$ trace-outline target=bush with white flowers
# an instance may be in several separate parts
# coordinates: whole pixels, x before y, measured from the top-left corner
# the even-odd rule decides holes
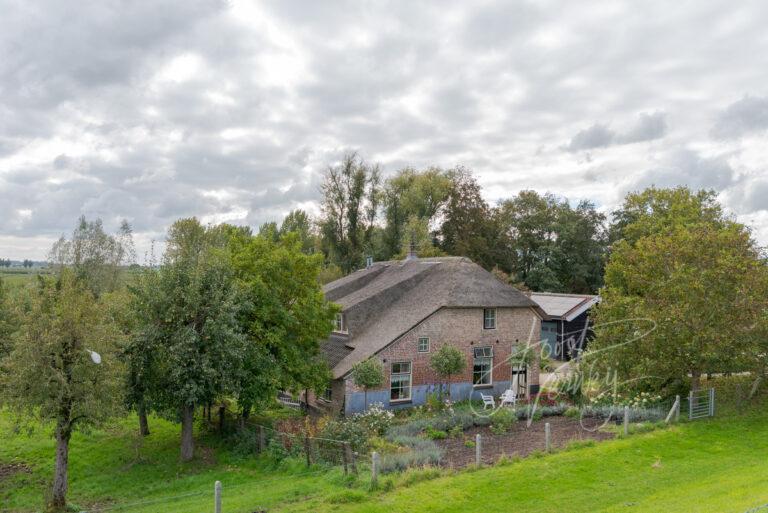
[[[371,434],[379,435],[383,435],[391,425],[394,415],[392,411],[385,409],[383,403],[374,403],[364,412],[353,415],[353,422],[360,425]]]

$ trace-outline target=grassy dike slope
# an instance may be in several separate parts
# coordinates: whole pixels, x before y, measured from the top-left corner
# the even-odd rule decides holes
[[[768,412],[753,412],[734,419],[703,420],[649,433],[495,467],[426,481],[341,506],[314,501],[289,506],[280,511],[303,512],[313,511],[368,512],[438,512],[485,513],[506,511],[539,513],[584,512],[742,512],[759,505],[768,504]]]

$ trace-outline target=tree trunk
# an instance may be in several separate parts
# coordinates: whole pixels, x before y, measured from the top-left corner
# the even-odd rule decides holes
[[[55,435],[56,441],[56,453],[55,470],[52,494],[52,501],[51,505],[54,511],[64,511],[66,508],[66,496],[68,488],[68,459],[69,443],[71,435],[71,427],[68,421],[59,421],[57,426]]]
[[[194,406],[190,405],[184,405],[182,409],[182,419],[181,442],[181,457],[182,461],[188,461],[192,459],[194,455],[193,425],[194,417]]]
[[[137,411],[139,419],[139,423],[140,433],[141,436],[149,436],[150,432],[148,425],[147,413],[144,401],[140,400],[137,405]]]
[[[224,432],[225,424],[225,414],[226,408],[223,404],[219,406],[218,417],[219,415],[219,432],[222,433]]]
[[[695,370],[691,372],[691,390],[694,394],[700,390],[701,386],[701,373]]]

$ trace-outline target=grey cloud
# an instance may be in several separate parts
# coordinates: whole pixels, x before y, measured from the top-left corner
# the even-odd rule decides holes
[[[658,111],[653,113],[641,113],[638,118],[634,126],[630,127],[627,131],[617,136],[616,141],[620,144],[627,144],[653,140],[663,138],[666,134],[667,130],[666,113]]]
[[[675,150],[663,160],[662,164],[645,172],[634,184],[636,189],[652,185],[660,187],[670,187],[680,185],[685,185],[693,189],[708,189],[723,190],[733,185],[735,180],[735,172],[727,160],[727,156],[703,157],[697,152],[687,149]]]
[[[368,160],[379,160],[386,175],[405,165],[471,166],[493,194],[507,196],[523,185],[606,202],[625,183],[689,183],[735,190],[733,174],[725,158],[706,159],[695,153],[676,154],[674,148],[687,144],[711,153],[707,131],[719,99],[764,87],[768,58],[768,40],[762,37],[767,17],[758,4],[741,5],[715,0],[682,6],[659,0],[603,6],[564,2],[550,7],[532,2],[491,1],[476,5],[454,0],[415,3],[405,0],[374,4],[346,0],[330,3],[277,0],[252,3],[256,16],[236,12],[239,4],[216,0],[172,0],[80,3],[74,17],[69,4],[52,0],[36,2],[5,2],[0,27],[0,231],[23,238],[68,232],[78,214],[100,215],[108,224],[124,216],[133,222],[140,238],[160,233],[179,215],[246,217],[241,222],[256,226],[302,204],[316,211],[322,170],[350,148]],[[718,131],[761,134],[760,98],[752,98],[718,117]],[[193,56],[201,66],[184,79],[157,80],[172,60],[183,55]],[[740,143],[724,139],[717,151],[724,154]],[[674,119],[674,138],[667,136],[667,119]],[[646,160],[660,158],[660,163],[647,170]],[[594,151],[626,144],[617,152]],[[562,149],[579,154],[570,159]]]
[[[711,131],[711,135],[716,138],[725,139],[736,138],[754,132],[765,131],[768,127],[768,97],[745,96],[741,99],[731,104],[719,114]]]
[[[588,128],[580,131],[573,137],[567,146],[567,150],[573,152],[598,148],[603,148],[611,145],[616,137],[616,133],[607,126],[602,124],[596,123]]]
[[[666,113],[658,111],[651,113],[640,113],[634,124],[622,132],[617,132],[604,124],[596,123],[588,128],[580,131],[574,136],[565,148],[567,151],[574,152],[607,147],[615,145],[621,145],[654,140],[664,137],[667,131]]]

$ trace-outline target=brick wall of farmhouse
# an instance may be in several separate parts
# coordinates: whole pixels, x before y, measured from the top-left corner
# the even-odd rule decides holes
[[[493,346],[493,371],[492,378],[494,382],[510,380],[510,366],[506,362],[514,345],[524,348],[527,344],[536,345],[540,339],[540,318],[529,308],[498,308],[496,315],[496,329],[483,329],[483,308],[444,308],[435,313],[378,354],[378,360],[384,361],[385,385],[382,389],[389,389],[391,362],[412,361],[412,387],[437,384],[441,380],[430,367],[430,355],[445,344],[452,344],[461,350],[466,356],[467,365],[463,374],[450,377],[452,383],[472,383],[472,375],[473,347]],[[533,351],[537,361],[528,366],[528,385],[536,385],[539,381],[538,351]],[[423,337],[429,337],[429,353],[418,352],[418,340]],[[355,387],[351,380],[346,381],[346,394],[361,391]]]

